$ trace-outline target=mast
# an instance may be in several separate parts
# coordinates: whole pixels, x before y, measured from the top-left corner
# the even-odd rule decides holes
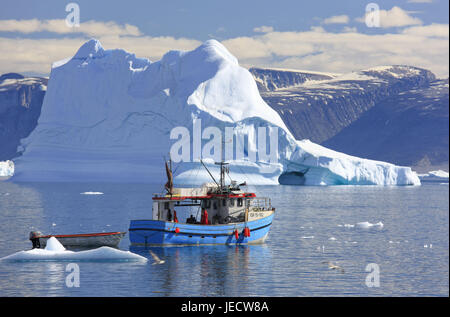
[[[225,169],[225,165],[228,165],[228,163],[225,163],[224,156],[225,158],[225,152],[224,154],[225,148],[225,139],[223,135],[221,145],[222,145],[221,154],[221,161],[219,162],[215,162],[216,165],[220,165],[220,191],[223,192],[225,191],[225,174],[226,170]]]
[[[169,160],[170,168],[167,162],[165,159],[165,166],[167,178],[167,183],[166,181],[165,187],[169,195],[172,195],[173,191],[173,179],[172,166],[172,162],[170,158]]]
[[[216,180],[201,159],[200,160],[201,163],[207,171],[210,176],[219,188],[219,192],[222,193],[227,192],[226,186],[225,183],[225,173],[229,173],[229,171],[225,166],[229,164],[225,162],[225,140],[223,135],[221,145],[222,145],[221,154],[221,161],[219,162],[215,162],[215,164],[220,166],[220,175],[219,182],[216,181]]]

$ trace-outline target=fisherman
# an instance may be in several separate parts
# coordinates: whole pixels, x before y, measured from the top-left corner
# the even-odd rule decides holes
[[[40,248],[40,243],[39,236],[42,234],[38,231],[31,231],[29,235],[29,240],[31,240],[33,248]]]
[[[208,214],[206,209],[203,209],[201,217],[201,224],[207,224],[205,225],[209,224],[208,219]]]

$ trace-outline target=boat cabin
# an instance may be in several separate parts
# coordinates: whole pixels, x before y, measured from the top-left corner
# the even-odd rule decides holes
[[[245,222],[262,218],[273,212],[270,199],[268,198],[259,198],[253,193],[244,192],[238,188],[224,192],[218,191],[216,186],[206,184],[199,188],[173,188],[171,194],[153,196],[153,220],[181,222],[191,224],[223,224]],[[189,207],[188,210],[189,218],[186,214],[185,207]],[[183,214],[179,211],[184,210]]]

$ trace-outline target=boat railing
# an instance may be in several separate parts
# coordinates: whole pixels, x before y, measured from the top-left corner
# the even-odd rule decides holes
[[[272,210],[271,201],[271,199],[267,197],[259,197],[251,200],[250,201],[250,206],[248,206],[252,209],[256,208],[260,210]]]

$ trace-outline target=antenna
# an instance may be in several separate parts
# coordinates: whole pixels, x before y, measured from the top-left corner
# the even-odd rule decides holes
[[[219,188],[220,186],[215,179],[209,170],[200,158],[201,165],[202,164],[210,176],[216,184]]]

